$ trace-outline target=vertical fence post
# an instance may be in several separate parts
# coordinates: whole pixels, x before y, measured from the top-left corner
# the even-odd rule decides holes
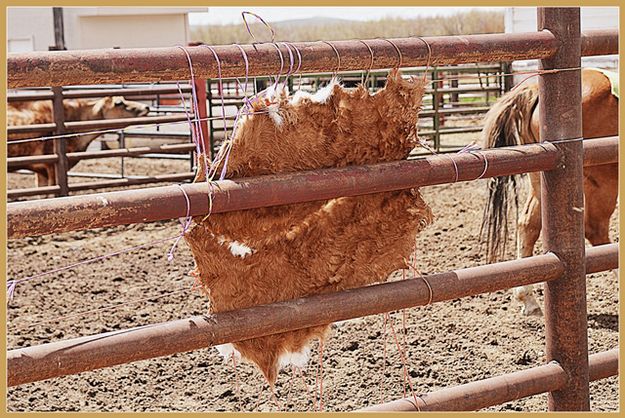
[[[512,62],[501,62],[501,70],[502,76],[500,81],[500,85],[502,86],[501,96],[502,95],[511,90],[513,86],[513,75],[503,75],[512,73]]]
[[[66,154],[66,138],[58,138],[54,140],[54,152],[58,155],[58,159],[55,165],[55,171],[56,183],[60,188],[58,194],[61,196],[67,196],[69,192],[67,175],[68,169],[68,162]],[[62,135],[66,133],[64,108],[63,103],[63,94],[62,87],[56,86],[52,87],[53,97],[53,112],[54,122],[56,126],[55,131],[55,135]]]
[[[204,149],[209,150],[209,159],[212,160],[213,151],[211,147],[209,135],[207,116],[207,80],[199,79],[195,79],[195,88],[197,96],[198,106],[198,115],[194,115],[194,117],[200,119],[199,123],[204,143],[203,145]]]
[[[122,149],[126,148],[125,133],[123,129],[119,131],[118,136],[119,148]],[[120,167],[120,177],[123,178],[125,177],[125,161],[124,156],[121,156]]]
[[[436,152],[440,152],[440,125],[439,102],[439,96],[438,92],[439,82],[435,81],[431,83],[432,93],[432,102],[433,114],[432,119],[433,128],[434,132],[433,137],[434,148]],[[439,73],[437,69],[433,67],[432,72],[432,80],[438,80]]]
[[[65,42],[64,33],[64,28],[63,7],[53,7],[53,20],[55,43],[54,50],[66,50]]]
[[[213,106],[212,83],[212,79],[207,79],[207,98],[208,102],[207,109],[208,116],[209,138],[209,144],[211,155],[214,155],[216,151],[215,148],[215,129],[213,117],[214,116],[213,111]]]
[[[450,87],[453,88],[457,88],[460,86],[458,76],[459,78],[460,73],[456,71],[451,71],[449,74],[451,78],[451,82]],[[459,92],[452,92],[450,95],[450,99],[451,105],[452,107],[456,106],[460,107],[459,103]],[[452,66],[457,67],[457,64]]]
[[[543,238],[545,250],[555,253],[565,264],[565,275],[560,279],[545,283],[545,304],[546,348],[547,361],[556,360],[568,374],[568,383],[566,388],[548,394],[548,408],[553,411],[572,411],[589,410],[589,381],[584,237],[583,210],[583,157],[581,108],[581,70],[574,70],[543,74],[539,78],[540,137],[542,141],[553,141],[562,154],[562,161],[556,169],[542,173],[542,212]],[[539,7],[538,12],[538,30],[550,30],[559,41],[560,45],[556,55],[540,62],[540,69],[563,69],[580,67],[580,8]]]

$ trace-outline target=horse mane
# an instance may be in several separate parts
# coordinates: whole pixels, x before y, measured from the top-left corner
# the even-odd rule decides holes
[[[520,145],[536,141],[531,132],[530,127],[532,115],[538,103],[538,92],[537,85],[528,85],[511,91],[500,98],[487,113],[484,120],[485,125],[481,133],[482,148],[493,148]],[[511,198],[517,213],[519,205],[517,176],[503,176],[490,179],[488,185],[488,202],[484,210],[480,234],[481,239],[486,245],[486,255],[488,262],[494,262],[502,258],[505,253],[506,245],[509,234],[508,223],[508,214]]]

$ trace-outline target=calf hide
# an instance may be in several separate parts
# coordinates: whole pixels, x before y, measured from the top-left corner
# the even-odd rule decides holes
[[[417,189],[414,189],[212,215],[206,218],[197,217],[193,227],[185,236],[196,261],[196,274],[209,297],[211,312],[219,312],[358,287],[386,280],[393,271],[404,268],[415,246],[415,236],[432,221],[431,211]],[[254,105],[255,114],[243,117],[233,140],[226,178],[233,178],[383,162],[405,159],[417,142],[416,126],[425,84],[419,79],[403,80],[398,71],[391,71],[384,89],[372,95],[362,86],[350,91],[333,82],[313,95],[300,92],[289,98],[285,92],[275,93],[271,100],[259,100]],[[240,342],[219,347],[220,352],[242,357],[255,363],[273,387],[280,367],[291,364],[301,367],[307,363],[310,341],[316,338],[324,339],[330,324]],[[204,181],[203,170],[198,170],[196,181]]]

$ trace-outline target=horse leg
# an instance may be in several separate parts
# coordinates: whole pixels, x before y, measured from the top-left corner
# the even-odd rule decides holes
[[[36,164],[29,167],[28,168],[34,172],[36,176],[36,187],[44,187],[49,185],[49,174],[48,165],[44,164]]]
[[[588,240],[593,246],[610,243],[609,234],[610,219],[615,209],[618,195],[618,188],[617,175],[618,169],[615,164],[614,167],[607,166],[603,167],[595,167],[587,169],[584,183],[585,205],[584,211],[585,235]]]
[[[536,173],[530,173],[530,188],[529,195],[519,219],[518,225],[517,258],[523,258],[532,256],[535,244],[540,235],[541,227],[540,179],[540,174]],[[532,315],[537,316],[542,316],[542,311],[534,296],[533,285],[527,285],[514,288],[513,294],[517,300],[523,303],[522,313],[528,316]]]
[[[55,166],[53,165],[47,165],[46,167],[47,183],[48,186],[52,186],[56,185],[56,173]]]
[[[35,172],[36,176],[36,183],[37,187],[43,187],[48,185],[48,179],[45,171],[37,171]]]

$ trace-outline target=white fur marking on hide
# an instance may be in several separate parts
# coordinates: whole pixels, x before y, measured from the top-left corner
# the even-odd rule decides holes
[[[325,104],[329,99],[332,95],[335,86],[339,84],[336,79],[332,79],[329,84],[324,87],[320,89],[314,94],[310,98],[311,101],[316,103]]]
[[[268,87],[265,91],[265,97],[271,100],[272,99],[283,97],[287,97],[288,95],[288,88],[283,84],[277,84],[279,85],[272,84],[272,85]]]
[[[276,104],[272,104],[267,107],[268,113],[268,115],[272,120],[277,127],[281,127],[283,124],[283,119],[279,112],[279,104],[275,103]]]
[[[312,95],[308,92],[300,90],[298,90],[294,95],[291,100],[291,104],[296,105],[294,104],[298,104],[305,98],[310,99]]]
[[[280,355],[279,360],[279,369],[283,369],[289,365],[292,365],[299,368],[305,368],[307,364],[310,357],[310,347],[306,346],[299,352],[287,352]]]
[[[253,249],[237,241],[233,241],[229,244],[229,248],[231,252],[234,256],[238,256],[242,258],[244,258],[248,255],[252,254],[254,251]]]
[[[230,361],[233,355],[235,359],[238,363],[241,358],[240,352],[234,348],[233,344],[227,343],[229,344],[224,344],[216,346],[215,347],[223,358],[226,363]]]
[[[237,256],[243,258],[244,258],[248,255],[253,254],[255,250],[244,244],[235,240],[231,241],[222,235],[217,237],[217,241],[220,246],[224,245],[228,240],[229,242],[228,247],[233,256]]]

